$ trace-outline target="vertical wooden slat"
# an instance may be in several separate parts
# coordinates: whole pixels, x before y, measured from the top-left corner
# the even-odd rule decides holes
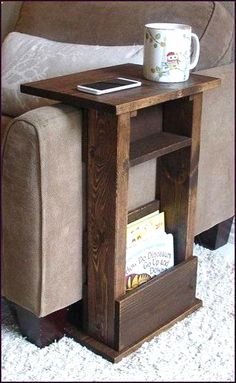
[[[87,109],[83,109],[82,112],[82,127],[83,125],[82,134],[82,160],[87,166],[88,146],[88,111]]]
[[[87,331],[88,320],[88,316],[87,309],[88,311],[87,300],[87,282],[88,260],[88,243],[87,220],[87,200],[86,196],[87,192],[87,184],[88,176],[87,178],[88,156],[88,110],[83,108],[82,121],[82,127],[83,125],[82,134],[82,160],[84,168],[83,167],[82,172],[85,171],[85,178],[84,173],[82,178],[83,200],[82,211],[84,223],[83,229],[82,250],[82,265],[83,271],[82,275],[83,281],[83,302],[81,306],[80,310],[83,314],[82,315],[82,326],[85,331]],[[79,313],[76,314],[79,315]]]
[[[125,293],[125,265],[127,212],[128,173],[130,134],[130,114],[125,114],[118,117],[109,113],[90,110],[88,117],[88,209],[87,214],[88,236],[88,268],[87,293],[88,333],[113,348],[115,343],[114,323],[115,299]]]
[[[198,167],[200,139],[201,112],[202,100],[202,92],[191,97],[187,97],[165,103],[163,117],[163,130],[167,132],[184,135],[192,138],[192,146],[189,148],[185,148],[165,156],[161,160],[160,195],[161,210],[166,212],[166,230],[174,235],[175,257],[175,262],[178,263],[192,256],[192,252],[194,239],[194,225],[196,202]]]

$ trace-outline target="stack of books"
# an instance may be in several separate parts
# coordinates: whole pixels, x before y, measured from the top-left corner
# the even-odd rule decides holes
[[[126,290],[131,290],[171,267],[174,266],[173,235],[165,233],[165,221],[164,212],[157,211],[146,216],[127,225],[127,240],[126,263]]]

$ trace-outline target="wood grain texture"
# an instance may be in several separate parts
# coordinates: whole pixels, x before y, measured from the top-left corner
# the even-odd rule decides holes
[[[191,145],[191,138],[165,132],[161,132],[156,134],[143,138],[132,143],[130,147],[130,166],[134,166],[143,162],[148,161],[154,158],[157,158],[180,149]]]
[[[192,257],[186,261],[166,271],[159,276],[155,277],[141,286],[116,301],[117,339],[117,349],[121,350],[137,342],[148,333],[152,332],[163,326],[174,318],[178,317],[194,303],[195,298],[197,263],[197,257]]]
[[[125,114],[119,117],[90,109],[88,117],[88,207],[87,215],[88,235],[87,311],[88,315],[88,334],[112,347],[114,343],[114,321],[115,299],[125,292],[125,265],[127,212],[128,170],[130,127],[130,114]]]
[[[88,111],[87,109],[83,109],[82,118],[82,128],[83,126],[82,133],[82,160],[86,165],[88,161],[87,155],[88,157]]]
[[[128,223],[130,223],[139,219],[158,210],[159,210],[160,203],[158,200],[154,200],[133,210],[128,213]]]
[[[164,131],[187,136],[192,138],[192,145],[170,154],[160,159],[160,173],[159,181],[161,210],[166,212],[166,231],[174,235],[175,261],[176,264],[187,258],[192,256],[192,251],[194,239],[194,231],[197,185],[200,137],[202,94],[193,95],[192,99],[186,98],[169,102],[164,105],[163,120],[163,129]]]
[[[201,92],[219,86],[220,80],[216,78],[201,75],[191,74],[187,81],[179,83],[159,83],[147,80],[143,76],[143,69],[142,65],[130,64],[123,64],[116,66],[110,67],[62,76],[21,85],[21,92],[46,98],[61,101],[65,103],[85,108],[90,108],[109,111],[118,115],[144,108],[171,100],[180,98]],[[137,88],[112,93],[98,96],[79,92],[76,87],[79,84],[114,78],[120,76],[142,81],[142,86]]]
[[[138,349],[143,343],[149,341],[154,337],[167,330],[176,323],[181,320],[182,320],[202,306],[202,301],[196,298],[191,306],[178,316],[172,319],[167,323],[160,328],[150,333],[137,342],[131,346],[124,349],[120,351],[115,350],[108,346],[104,344],[89,336],[85,333],[74,326],[68,325],[65,330],[66,335],[72,338],[79,343],[99,355],[100,355],[109,361],[113,363],[117,363],[123,358],[127,356]]]

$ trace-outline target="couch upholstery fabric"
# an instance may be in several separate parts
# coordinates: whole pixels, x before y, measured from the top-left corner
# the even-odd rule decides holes
[[[2,109],[3,113],[13,116],[18,116],[34,108],[48,105],[55,104],[55,101],[39,97],[31,96],[20,92],[20,84],[78,72],[130,62],[131,63],[142,64],[143,60],[143,45],[127,46],[96,46],[65,43],[61,43],[38,37],[16,32],[11,32],[4,41],[2,48]]]
[[[232,40],[234,26],[232,17],[220,2],[208,1],[199,2],[195,1],[114,1],[51,1],[47,2],[37,1],[24,1],[15,31],[39,36],[58,41],[82,44],[115,45],[122,45],[143,44],[144,32],[144,24],[151,22],[169,22],[189,24],[193,27],[193,31],[199,36],[201,43],[201,52],[200,59],[197,69],[209,68],[231,62]]]
[[[2,147],[6,134],[8,126],[13,120],[13,118],[9,116],[5,115],[2,115],[1,118],[1,147]]]
[[[43,316],[69,305],[81,298],[82,282],[82,262],[81,258],[82,238],[82,170],[81,147],[81,113],[73,108],[65,105],[43,107],[25,114],[14,120],[9,128],[3,154],[3,279],[4,296],[39,316]]]
[[[234,107],[234,88],[232,85],[232,81],[234,70],[234,64],[231,64],[197,72],[199,74],[221,78],[221,86],[213,91],[208,91],[203,94],[203,98],[202,121],[198,184],[195,234],[198,234],[227,219],[235,215],[234,205],[235,165],[233,160],[235,151],[235,144]]]

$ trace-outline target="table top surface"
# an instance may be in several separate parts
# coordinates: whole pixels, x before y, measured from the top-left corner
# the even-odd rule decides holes
[[[143,75],[143,66],[135,64],[123,64],[120,65],[61,76],[29,83],[21,85],[21,92],[37,96],[55,100],[83,108],[104,110],[114,113],[118,115],[124,113],[130,112],[167,101],[188,96],[220,86],[220,79],[196,74],[191,74],[187,81],[176,83],[163,83],[146,80]],[[124,77],[141,81],[143,86],[135,88],[97,96],[79,91],[77,89],[77,85],[85,83],[93,82],[110,79],[115,77]]]

